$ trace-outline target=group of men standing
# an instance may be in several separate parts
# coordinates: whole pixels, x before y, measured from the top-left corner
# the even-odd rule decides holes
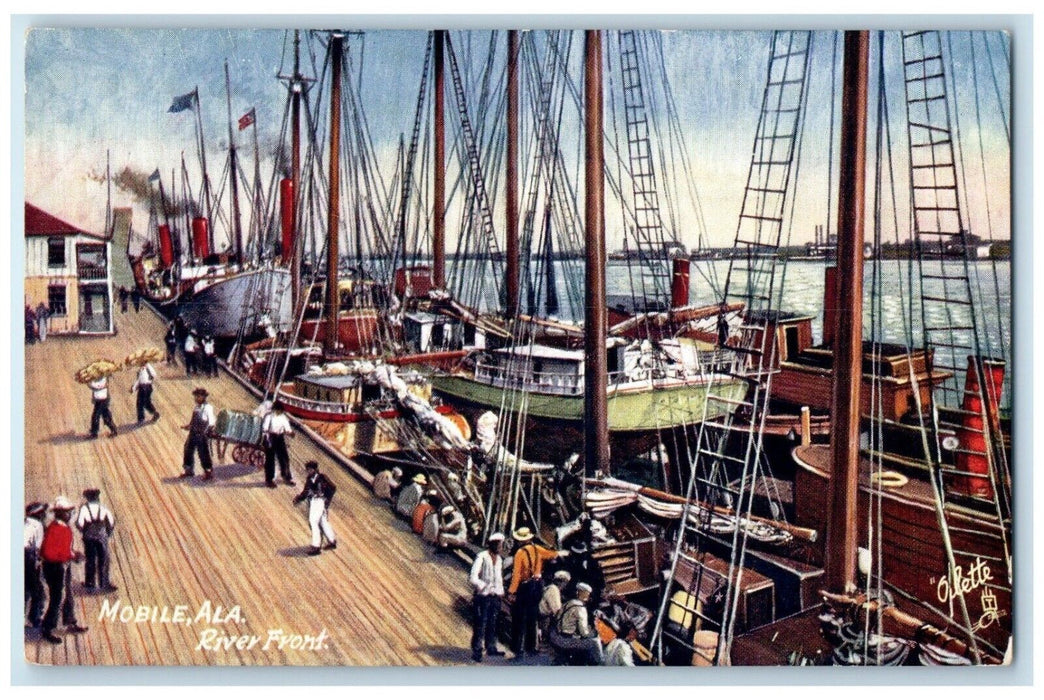
[[[218,377],[218,368],[215,339],[209,334],[201,334],[194,328],[189,328],[180,315],[169,323],[164,338],[166,350],[166,364],[176,365],[179,349],[182,354],[187,376],[200,375],[211,377]]]
[[[100,490],[94,488],[83,491],[84,501],[77,509],[65,496],[58,496],[50,507],[50,520],[47,503],[35,502],[25,506],[24,547],[25,599],[28,626],[40,629],[43,639],[53,644],[62,644],[62,638],[55,634],[60,619],[68,633],[79,634],[88,630],[77,622],[72,577],[71,563],[85,561],[84,590],[110,592],[118,590],[110,581],[109,550],[108,543],[115,527],[115,519],[110,511],[100,503]],[[80,532],[85,553],[74,549],[71,522],[74,509],[78,511],[74,524]]]
[[[505,540],[503,533],[493,533],[487,540],[487,548],[477,555],[472,566],[469,580],[474,592],[474,623],[471,644],[473,661],[482,662],[484,649],[486,656],[503,656],[496,643],[497,619],[505,594],[510,605],[512,626],[511,645],[516,662],[538,653],[538,629],[542,629],[554,652],[572,663],[587,665],[634,665],[629,644],[634,638],[633,626],[618,630],[618,638],[604,648],[594,625],[592,611],[596,609],[605,585],[600,566],[589,553],[587,543],[579,540],[568,550],[554,550],[535,543],[533,531],[523,526],[512,534],[517,547],[512,560],[510,583],[505,592],[503,579],[504,561],[501,551]],[[546,585],[544,573],[549,566],[554,569],[551,583]]]
[[[41,301],[35,309],[28,303],[25,307],[25,337],[26,343],[30,344],[36,341],[44,342],[46,340],[49,328],[50,309],[47,304]]]

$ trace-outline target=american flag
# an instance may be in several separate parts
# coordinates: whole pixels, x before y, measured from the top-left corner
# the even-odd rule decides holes
[[[238,126],[239,130],[243,130],[255,122],[255,111],[253,107],[252,109],[238,119]]]

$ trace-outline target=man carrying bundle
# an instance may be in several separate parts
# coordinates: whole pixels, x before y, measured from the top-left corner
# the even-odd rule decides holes
[[[92,392],[92,401],[93,407],[90,426],[90,435],[92,439],[97,438],[100,422],[104,422],[110,431],[110,437],[116,437],[117,429],[112,417],[110,409],[110,400],[107,376],[101,376],[88,382],[88,385]]]
[[[156,371],[149,362],[143,360],[137,374],[136,381],[130,390],[131,394],[137,391],[136,403],[137,419],[139,424],[144,422],[146,410],[152,414],[153,423],[161,416],[152,403],[153,383],[157,376]]]

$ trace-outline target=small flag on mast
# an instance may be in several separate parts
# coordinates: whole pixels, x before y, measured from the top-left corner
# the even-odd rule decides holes
[[[160,172],[157,167],[153,173],[149,175],[148,180],[149,182],[158,181],[160,178]]]
[[[196,98],[196,90],[187,94],[174,97],[173,101],[168,111],[170,113],[176,113],[187,110],[193,109]]]
[[[240,131],[245,129],[255,122],[255,109],[251,108],[248,112],[239,118],[238,123],[238,127]]]

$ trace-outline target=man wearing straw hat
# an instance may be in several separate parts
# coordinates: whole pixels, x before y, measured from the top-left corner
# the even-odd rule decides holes
[[[265,457],[265,485],[269,488],[276,488],[275,477],[275,464],[278,459],[282,479],[286,484],[291,486],[295,485],[290,468],[290,462],[286,438],[294,435],[290,421],[285,412],[285,407],[282,401],[276,400],[272,406],[272,410],[264,418],[262,422],[262,428]]]
[[[198,387],[192,392],[196,403],[189,422],[181,428],[189,432],[184,448],[183,473],[180,478],[191,478],[194,474],[194,453],[197,453],[204,472],[202,480],[209,480],[213,478],[212,467],[212,461],[209,444],[209,437],[216,424],[216,418],[213,408],[207,401],[209,395],[206,389]]]
[[[511,604],[512,626],[512,648],[518,660],[523,660],[527,653],[533,655],[537,654],[537,629],[539,618],[539,607],[544,588],[542,577],[544,563],[560,556],[564,557],[569,553],[565,551],[559,552],[533,543],[534,533],[527,527],[521,527],[513,532],[513,538],[518,546],[513,559],[511,580],[508,593]]]
[[[48,588],[49,602],[41,627],[43,639],[53,644],[61,644],[62,638],[54,634],[60,614],[68,631],[75,634],[86,632],[87,628],[78,625],[75,615],[75,604],[71,583],[71,562],[83,560],[83,554],[73,549],[73,533],[68,524],[74,505],[64,496],[58,496],[52,506],[54,519],[46,528],[41,547],[42,570]]]
[[[500,657],[506,655],[497,648],[496,633],[496,622],[504,592],[503,581],[503,560],[500,554],[504,538],[503,534],[496,532],[489,536],[486,548],[475,557],[470,573],[469,581],[474,591],[474,604],[473,633],[471,641],[472,657],[475,662],[482,662],[484,644],[486,655]]]

